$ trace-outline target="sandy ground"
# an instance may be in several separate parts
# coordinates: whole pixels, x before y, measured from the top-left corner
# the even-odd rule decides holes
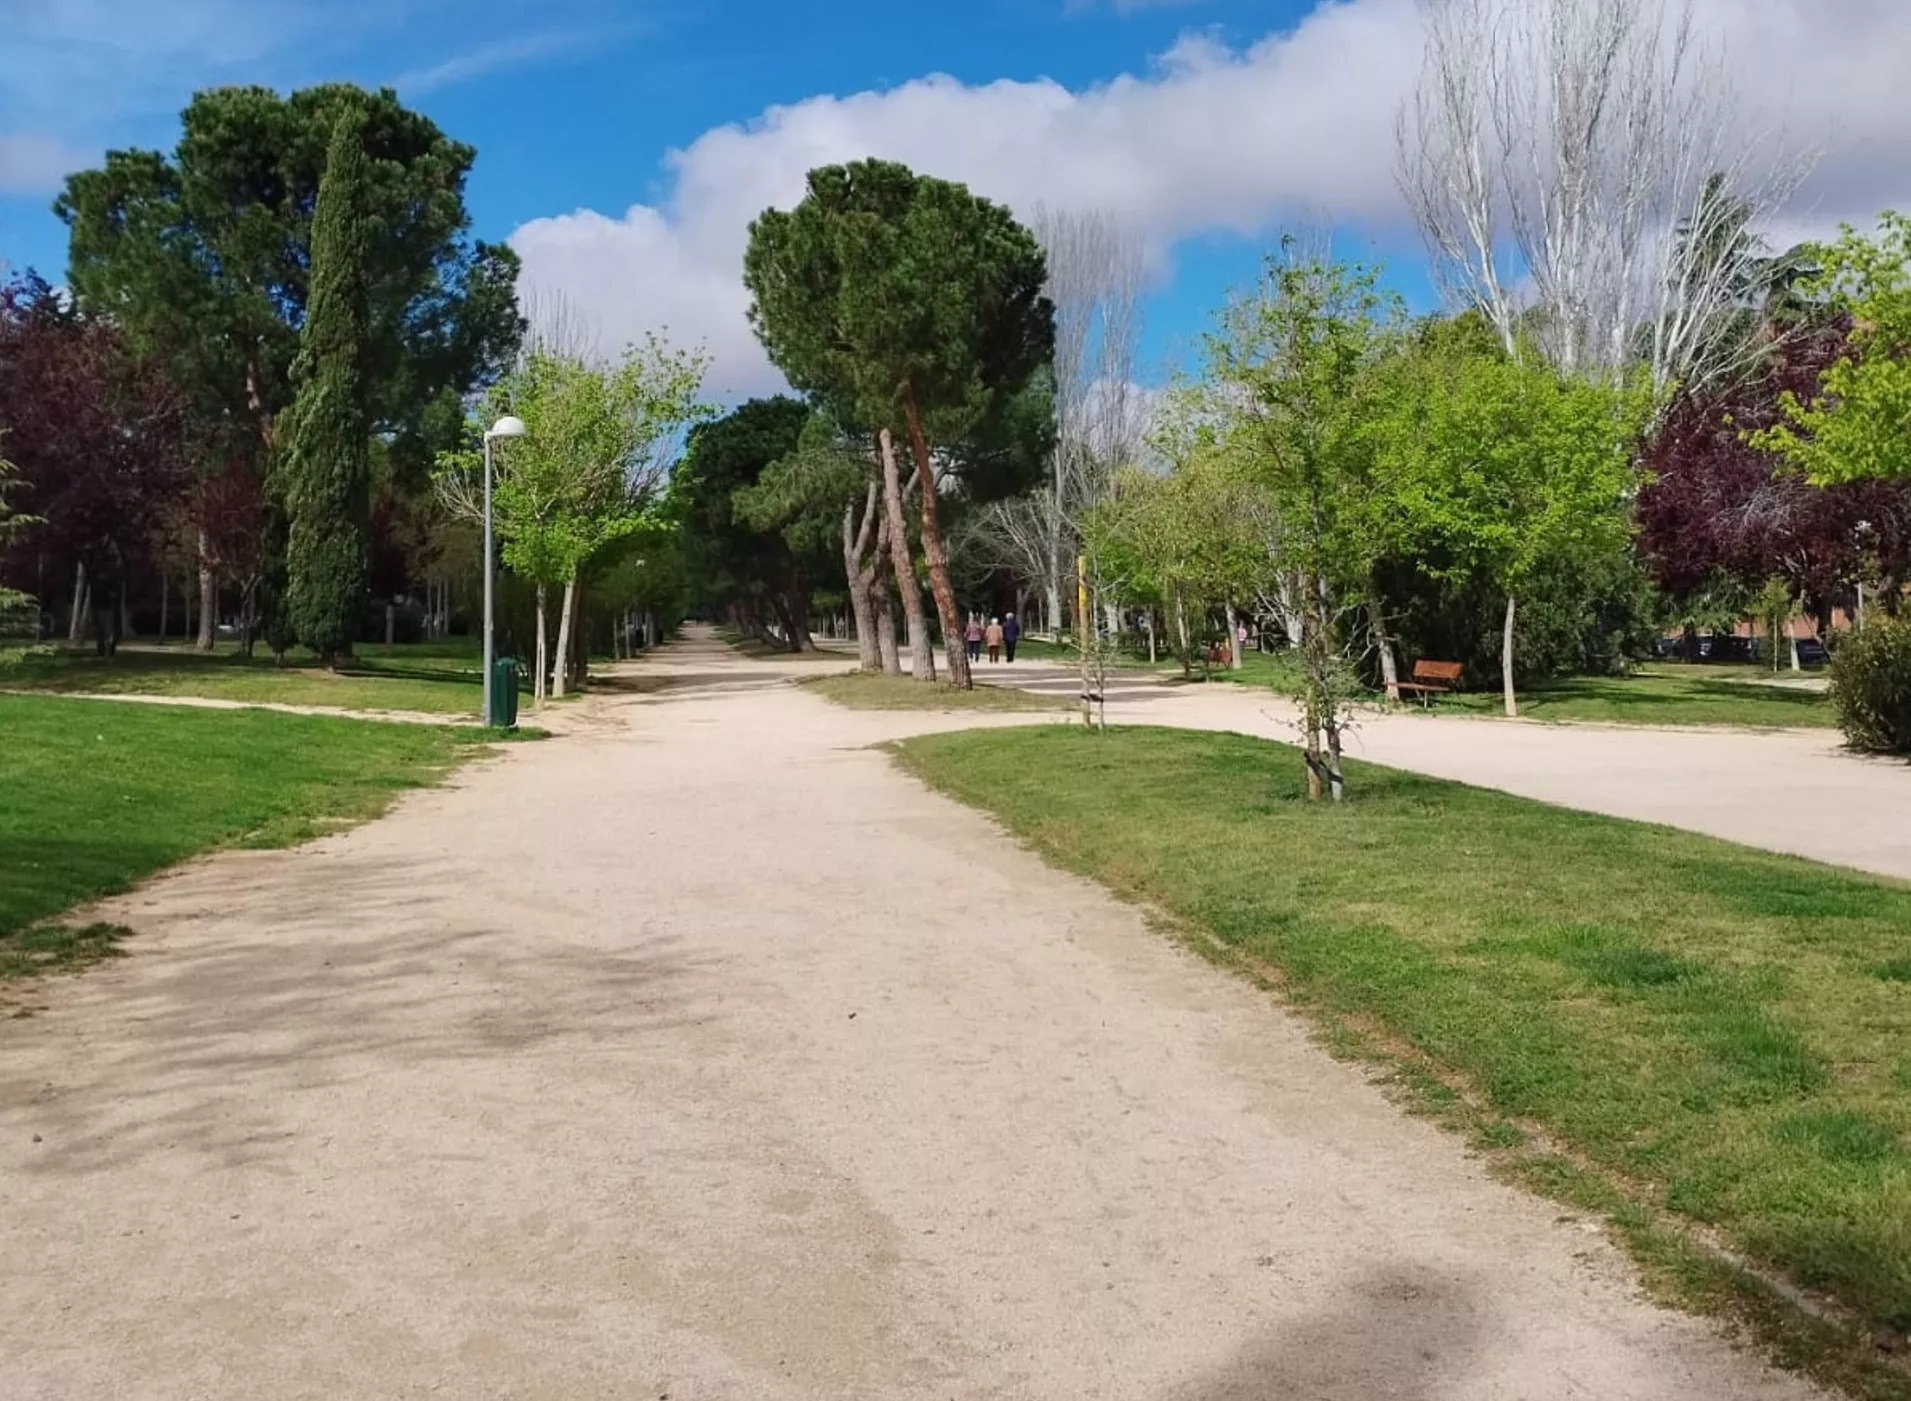
[[[642,667],[564,740],[513,747],[380,822],[293,852],[226,854],[159,881],[112,911],[144,932],[129,959],[49,990],[50,1011],[0,1027],[0,1390],[5,1398],[661,1398],[1126,1399],[1137,1401],[1712,1401],[1798,1401],[1818,1393],[1728,1347],[1707,1324],[1648,1307],[1595,1229],[1487,1178],[1454,1141],[1396,1111],[1356,1068],[1332,1062],[1270,1000],[1185,954],[1095,888],[1047,870],[972,813],[924,791],[866,745],[950,718],[848,713],[787,687],[785,669],[691,642]]]
[[[1830,730],[1745,730],[1519,722],[1410,712],[1362,715],[1348,742],[1350,756],[1577,808],[1679,827],[1754,846],[1911,880],[1911,764],[1850,754]],[[1169,686],[1144,673],[1117,675],[1109,689],[1109,721],[1226,730],[1290,741],[1297,739],[1294,707],[1267,691],[1229,684]],[[978,680],[1059,695],[1078,695],[1079,681],[1062,666],[1017,664],[977,668]]]

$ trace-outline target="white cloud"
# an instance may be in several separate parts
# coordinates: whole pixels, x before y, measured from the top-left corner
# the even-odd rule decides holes
[[[580,51],[606,37],[597,31],[560,31],[526,34],[484,44],[430,66],[406,72],[390,81],[401,94],[418,95],[499,71],[519,68]]]
[[[884,91],[813,98],[710,131],[665,159],[670,182],[660,203],[634,205],[618,218],[587,210],[531,221],[513,234],[529,286],[554,287],[594,313],[611,342],[666,324],[679,341],[704,342],[716,358],[713,387],[734,395],[771,390],[780,383],[747,328],[740,268],[748,221],[767,206],[787,207],[801,195],[804,173],[815,165],[873,155],[900,160],[1026,210],[1037,203],[1109,209],[1145,230],[1157,248],[1205,230],[1259,234],[1284,221],[1328,222],[1408,236],[1393,179],[1393,121],[1419,69],[1419,25],[1413,0],[1325,0],[1301,25],[1238,50],[1202,34],[1187,36],[1147,71],[1080,92],[1046,81],[970,85],[933,75]],[[1911,17],[1902,0],[1841,0],[1833,22],[1820,0],[1699,0],[1701,27],[1726,42],[1748,123],[1808,139],[1830,130],[1825,157],[1794,213],[1814,226],[1859,217],[1911,196],[1911,92],[1898,73],[1911,42]]]
[[[673,183],[661,205],[634,205],[619,219],[588,211],[532,221],[511,238],[526,262],[526,286],[557,288],[599,317],[612,341],[667,323],[676,338],[707,343],[716,360],[715,388],[751,394],[780,384],[747,328],[740,270],[748,223],[767,206],[787,207],[801,196],[805,172],[817,165],[869,156],[899,159],[1025,210],[1037,203],[1107,209],[1141,227],[1159,247],[1196,231],[1225,228],[1251,234],[1275,220],[1329,212],[1343,220],[1387,219],[1395,206],[1390,156],[1394,104],[1418,63],[1412,0],[1360,0],[1323,8],[1295,30],[1236,52],[1202,36],[1184,39],[1149,71],[1079,93],[1047,81],[965,85],[943,75],[923,78],[884,92],[819,97],[767,111],[751,122],[716,128],[666,159]]]

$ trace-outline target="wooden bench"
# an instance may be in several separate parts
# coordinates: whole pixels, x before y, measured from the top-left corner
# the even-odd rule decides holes
[[[1412,692],[1419,696],[1424,707],[1429,705],[1432,697],[1437,694],[1449,692],[1457,688],[1463,674],[1463,665],[1456,662],[1421,659],[1415,662],[1411,681],[1399,682],[1398,689],[1403,692]]]

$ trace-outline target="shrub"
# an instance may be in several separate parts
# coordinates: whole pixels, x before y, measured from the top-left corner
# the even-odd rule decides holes
[[[1911,618],[1874,620],[1844,639],[1831,656],[1831,700],[1847,740],[1855,748],[1878,752],[1911,753]]]

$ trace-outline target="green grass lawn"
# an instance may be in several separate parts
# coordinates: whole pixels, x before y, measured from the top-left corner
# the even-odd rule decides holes
[[[78,962],[110,950],[111,939],[64,937],[44,927],[73,906],[125,889],[141,878],[203,850],[224,845],[283,846],[377,815],[402,791],[435,782],[487,737],[483,731],[254,712],[108,704],[66,697],[0,697],[0,977]]]
[[[990,685],[963,690],[941,683],[920,685],[910,677],[858,672],[805,678],[799,684],[807,690],[848,708],[870,710],[998,711],[1056,711],[1070,708],[1069,698],[1057,698]]]
[[[1427,1074],[1436,1098],[1457,1085],[1479,1115],[1477,1142],[1510,1147],[1521,1179],[1606,1210],[1669,1293],[1697,1306],[1730,1307],[1733,1295],[1666,1224],[1702,1223],[1752,1260],[1834,1297],[1901,1340],[1911,1328],[1911,887],[1671,830],[1601,817],[1363,764],[1349,764],[1351,802],[1338,809],[1303,802],[1303,764],[1294,748],[1237,736],[1150,729],[1093,732],[1042,727],[935,735],[899,745],[900,762],[939,789],[996,815],[1047,858],[1165,910],[1226,960],[1263,970],[1338,1039]],[[1543,1130],[1566,1157],[1526,1142],[1522,1125]],[[1867,1395],[1911,1394],[1911,1377],[1873,1389]]]
[[[1537,683],[1518,692],[1521,717],[1535,720],[1678,726],[1689,725],[1832,728],[1837,724],[1826,694],[1786,684],[1790,675],[1754,666],[1654,663],[1624,677],[1574,677]],[[1298,692],[1300,677],[1294,653],[1247,651],[1241,671],[1195,668],[1191,684],[1214,682],[1271,688],[1290,695]],[[1483,689],[1439,696],[1432,701],[1433,712],[1503,716],[1503,700],[1496,685]],[[1038,642],[1023,644],[1029,659],[1073,664],[1073,651]],[[1181,666],[1170,659],[1152,667],[1172,683],[1184,682]],[[1128,656],[1121,662],[1125,669],[1150,669],[1146,659]],[[1409,698],[1404,704],[1418,710],[1419,701]]]
[[[89,651],[39,650],[0,664],[0,689],[97,694],[136,694],[201,697],[245,702],[329,706],[351,709],[406,711],[476,717],[481,705],[482,672],[474,639],[458,639],[398,646],[360,645],[356,656],[336,673],[325,672],[309,654],[296,654],[279,667],[262,647],[251,660],[230,649],[207,654],[180,647],[123,649],[113,658],[101,659]]]
[[[1773,682],[1773,674],[1758,668],[1691,664],[1661,664],[1644,667],[1630,676],[1565,678],[1540,684],[1518,693],[1520,714],[1529,719],[1630,724],[1833,728],[1837,723],[1826,693]],[[1437,711],[1503,715],[1503,699],[1497,690],[1437,697],[1432,707]]]

